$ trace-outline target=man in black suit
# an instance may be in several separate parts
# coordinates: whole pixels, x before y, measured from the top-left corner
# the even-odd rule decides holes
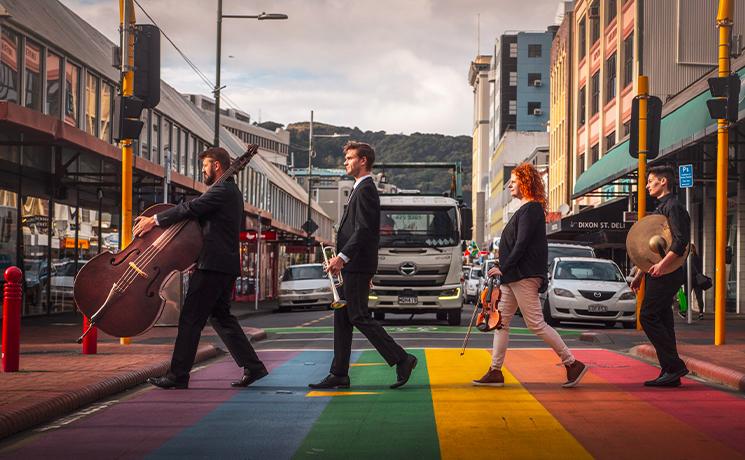
[[[380,200],[371,173],[375,158],[374,149],[368,144],[350,141],[344,147],[346,173],[356,179],[345,210],[340,222],[337,238],[338,255],[329,260],[327,270],[335,275],[341,272],[344,280],[343,289],[347,306],[334,312],[334,356],[329,375],[320,382],[308,385],[313,389],[347,388],[351,385],[348,374],[354,326],[361,331],[379,352],[390,366],[397,365],[397,380],[390,388],[398,388],[407,382],[417,362],[417,357],[406,353],[402,347],[395,342],[379,323],[371,318],[367,305],[371,279],[377,269],[380,226]]]
[[[209,149],[200,154],[205,185],[212,186],[198,198],[181,204],[152,217],[138,216],[134,229],[134,236],[143,235],[155,226],[167,227],[185,219],[198,219],[202,229],[204,244],[197,262],[197,268],[189,280],[189,286],[179,319],[178,331],[170,368],[165,377],[147,379],[149,383],[162,388],[187,388],[191,369],[193,365],[202,330],[208,318],[211,324],[227,347],[236,363],[244,369],[243,377],[230,385],[237,387],[244,387],[265,376],[268,372],[247,338],[236,318],[230,312],[233,283],[240,272],[239,251],[239,234],[243,217],[243,197],[232,176],[216,183],[217,179],[229,168],[231,161],[227,151],[219,147]]]

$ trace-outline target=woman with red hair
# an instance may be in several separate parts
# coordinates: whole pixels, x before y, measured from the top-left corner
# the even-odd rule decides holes
[[[539,291],[544,293],[547,283],[547,264],[548,252],[545,221],[546,205],[545,188],[541,176],[532,164],[524,163],[516,167],[512,172],[508,187],[512,197],[522,201],[521,207],[517,210],[503,229],[499,244],[499,266],[489,270],[488,276],[501,276],[501,297],[499,305],[502,316],[503,327],[495,332],[492,353],[492,363],[486,374],[480,379],[473,381],[474,385],[495,386],[503,386],[504,378],[501,369],[504,362],[509,340],[509,324],[519,306],[526,324],[531,331],[549,344],[561,359],[566,368],[567,380],[562,387],[572,387],[577,385],[588,369],[583,363],[575,359],[572,353],[556,331],[545,322],[539,297]]]

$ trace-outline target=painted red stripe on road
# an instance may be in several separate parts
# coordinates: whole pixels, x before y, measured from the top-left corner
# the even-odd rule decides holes
[[[672,415],[632,394],[624,388],[595,373],[596,369],[613,374],[643,373],[657,375],[655,369],[640,362],[639,370],[631,365],[629,359],[612,352],[581,350],[575,352],[578,358],[592,366],[578,387],[571,389],[560,388],[566,374],[556,355],[550,350],[510,350],[507,356],[506,366],[544,407],[548,409],[559,421],[596,458],[654,458],[664,454],[668,458],[730,458],[738,455],[734,451]],[[641,381],[634,375],[634,384],[638,388]]]

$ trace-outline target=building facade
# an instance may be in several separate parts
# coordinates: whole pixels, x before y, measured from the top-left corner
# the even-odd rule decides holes
[[[471,64],[469,68],[468,81],[473,90],[474,98],[473,106],[472,161],[472,182],[471,187],[472,193],[473,225],[473,239],[479,244],[483,244],[485,240],[486,223],[486,202],[487,186],[489,178],[489,130],[490,88],[488,80],[491,56],[486,55],[479,55]]]

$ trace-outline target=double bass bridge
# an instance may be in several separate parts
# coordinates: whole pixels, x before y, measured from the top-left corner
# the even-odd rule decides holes
[[[149,279],[149,276],[143,270],[138,267],[137,266],[134,262],[130,261],[128,264],[131,269],[135,271],[137,275],[141,276],[146,279]]]

